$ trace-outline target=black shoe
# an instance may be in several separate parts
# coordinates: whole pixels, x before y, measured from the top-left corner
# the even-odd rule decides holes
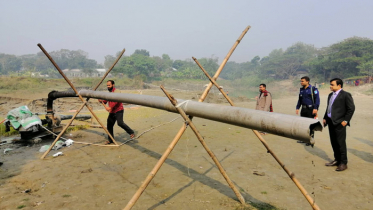
[[[338,166],[339,165],[338,161],[335,160],[328,163],[325,163],[325,166]]]
[[[339,164],[336,170],[337,171],[343,171],[347,169],[348,168],[346,164],[341,163],[340,166]]]

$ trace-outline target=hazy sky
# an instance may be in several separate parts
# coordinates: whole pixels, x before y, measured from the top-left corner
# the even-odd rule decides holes
[[[270,1],[236,0],[210,0],[206,1],[184,0],[133,1],[119,0],[12,0],[0,0],[0,53],[20,55],[38,53],[37,43],[41,43],[48,52],[63,49],[76,50],[80,49],[89,53],[89,58],[95,59],[101,64],[104,60],[104,56],[109,54],[114,55],[126,47],[126,55],[130,55],[137,49],[147,49],[152,56],[160,56],[165,53],[170,55],[171,59],[185,59],[193,56],[197,58],[217,56],[221,61],[244,29],[250,24],[251,28],[233,54],[230,60],[241,62],[251,60],[255,55],[265,56],[275,48],[285,48],[299,41],[319,47],[327,46],[352,36],[373,37],[373,0],[274,0]]]

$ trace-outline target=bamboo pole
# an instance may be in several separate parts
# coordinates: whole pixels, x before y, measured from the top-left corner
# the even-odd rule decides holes
[[[292,180],[304,196],[307,200],[313,209],[318,210],[320,210],[319,206],[317,205],[313,199],[308,193],[302,185],[295,176],[295,174],[289,170],[275,154],[270,148],[266,141],[264,139],[259,133],[258,131],[254,130],[252,130],[254,133],[265,147],[266,147],[267,150],[274,158],[284,170]]]
[[[239,43],[240,43],[242,39],[250,28],[251,28],[251,26],[247,26],[243,32],[242,32],[240,36],[236,41],[232,48],[230,50],[220,66],[213,77],[214,80],[216,81],[218,77],[223,69],[225,65],[229,59],[231,55],[234,51]],[[207,95],[213,84],[211,81],[208,86],[205,90],[201,97],[201,98],[205,98]],[[202,102],[200,99],[199,102]]]
[[[42,156],[41,159],[44,159],[45,157],[63,134],[64,134],[67,129],[71,124],[77,115],[83,108],[85,105],[91,113],[96,119],[116,145],[119,146],[111,135],[106,128],[95,114],[92,109],[88,106],[87,101],[88,103],[88,98],[85,102],[84,100],[70,81],[55,62],[53,59],[43,47],[39,42],[38,46],[48,58],[59,72],[64,78],[65,80],[79,97],[80,99],[83,103],[68,123],[61,132],[56,138],[52,144],[48,149]],[[107,76],[121,56],[122,56],[125,50],[124,48],[113,66],[109,69],[105,75],[105,77]],[[104,77],[95,88],[95,90],[97,89],[104,79]]]
[[[216,81],[212,78],[211,77],[208,73],[202,66],[199,62],[195,57],[192,57],[193,59],[203,72],[210,81],[210,82],[214,84],[226,99],[231,105],[232,106],[234,106],[233,102],[223,90],[224,89],[220,87]]]
[[[296,175],[286,168],[286,167],[282,162],[270,148],[264,138],[260,135],[258,131],[254,130],[252,130],[261,142],[266,148],[267,150],[274,158],[284,170],[292,180],[301,192],[305,197],[313,209],[318,210],[320,209],[316,203],[315,202],[302,185],[295,176]],[[193,57],[193,59],[208,78],[219,90],[224,96],[230,104],[231,106],[235,106],[233,102],[230,99],[224,92],[220,86],[213,80],[207,72],[198,61],[197,59]]]
[[[198,131],[193,122],[192,122],[181,108],[177,106],[177,100],[165,90],[165,88],[161,85],[160,87],[165,94],[178,111],[183,118],[188,124],[195,134],[197,138],[210,156],[227,182],[230,187],[234,192],[241,203],[244,205],[245,201],[243,197],[240,193],[239,191],[233,183],[228,176],[226,172],[214,154],[209,148]]]
[[[155,175],[162,165],[165,160],[168,156],[187,128],[187,126],[183,125],[179,130],[178,132],[171,143],[166,151],[153,169],[147,177],[140,188],[138,189],[124,209],[124,210],[128,210],[132,208],[133,207],[140,196],[146,188]],[[221,64],[218,69],[215,75],[217,79],[220,74],[226,63],[233,52],[244,36],[250,28],[250,26],[248,26],[241,34],[239,38],[234,44],[231,49],[226,56],[225,60]],[[202,94],[199,100],[199,102],[203,102],[207,96],[208,93],[211,88],[212,87],[207,87],[204,92],[206,94]],[[192,120],[193,116],[189,116],[189,119]],[[171,150],[168,152],[169,148]]]
[[[142,183],[140,187],[136,192],[123,210],[130,210],[135,204],[148,185],[155,176],[158,171],[168,157],[171,152],[174,148],[183,134],[188,125],[184,124],[183,127],[184,129],[180,129],[172,141],[169,145],[166,150],[146,178]]]

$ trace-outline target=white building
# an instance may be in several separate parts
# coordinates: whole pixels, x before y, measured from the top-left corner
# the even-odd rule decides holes
[[[68,77],[101,77],[105,74],[107,70],[105,69],[95,69],[90,73],[83,72],[83,70],[79,69],[65,69],[61,71]],[[110,77],[111,75],[112,74],[107,75]]]

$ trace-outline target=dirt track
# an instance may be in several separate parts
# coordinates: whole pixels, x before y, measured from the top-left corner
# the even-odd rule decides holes
[[[41,155],[38,151],[42,145],[50,143],[53,139],[45,140],[39,145],[17,148],[6,155],[2,154],[3,149],[10,146],[1,146],[0,160],[5,163],[0,168],[1,185],[0,192],[0,209],[15,209],[23,204],[28,209],[123,209],[168,146],[182,123],[181,118],[173,122],[159,127],[144,134],[137,141],[129,143],[118,148],[107,148],[75,144],[71,147],[62,149],[64,156],[53,158],[49,155],[46,160],[38,160]],[[373,112],[371,108],[373,97],[355,93],[355,89],[346,89],[353,93],[356,106],[356,111],[351,123],[351,127],[347,129],[347,141],[349,162],[347,171],[339,173],[332,167],[325,167],[324,163],[332,159],[332,151],[327,130],[316,134],[316,144],[314,148],[297,143],[293,140],[268,134],[264,137],[274,151],[296,176],[322,209],[371,209],[373,198],[373,133],[372,127]],[[201,133],[247,201],[256,209],[311,209],[306,200],[286,174],[265,149],[250,130],[201,119],[194,119],[196,125]],[[234,194],[189,128],[166,162],[138,201],[133,209],[234,209],[242,207],[237,201]],[[175,119],[179,115],[149,108],[141,107],[137,109],[129,109],[125,111],[125,121],[139,134],[150,128]],[[105,141],[102,129],[91,129],[74,132],[69,138],[79,141],[99,143]],[[273,100],[274,111],[294,115],[297,96]],[[128,140],[128,135],[116,126],[116,141],[123,142]],[[173,91],[174,97],[190,99],[196,94],[182,91]],[[322,91],[320,112],[325,112],[327,91]],[[80,105],[64,101],[63,112]],[[107,114],[99,106],[95,109],[104,122]],[[237,106],[254,108],[254,102],[239,102]],[[161,95],[160,91],[152,91],[142,93]],[[27,189],[31,189],[31,193],[21,193]]]

